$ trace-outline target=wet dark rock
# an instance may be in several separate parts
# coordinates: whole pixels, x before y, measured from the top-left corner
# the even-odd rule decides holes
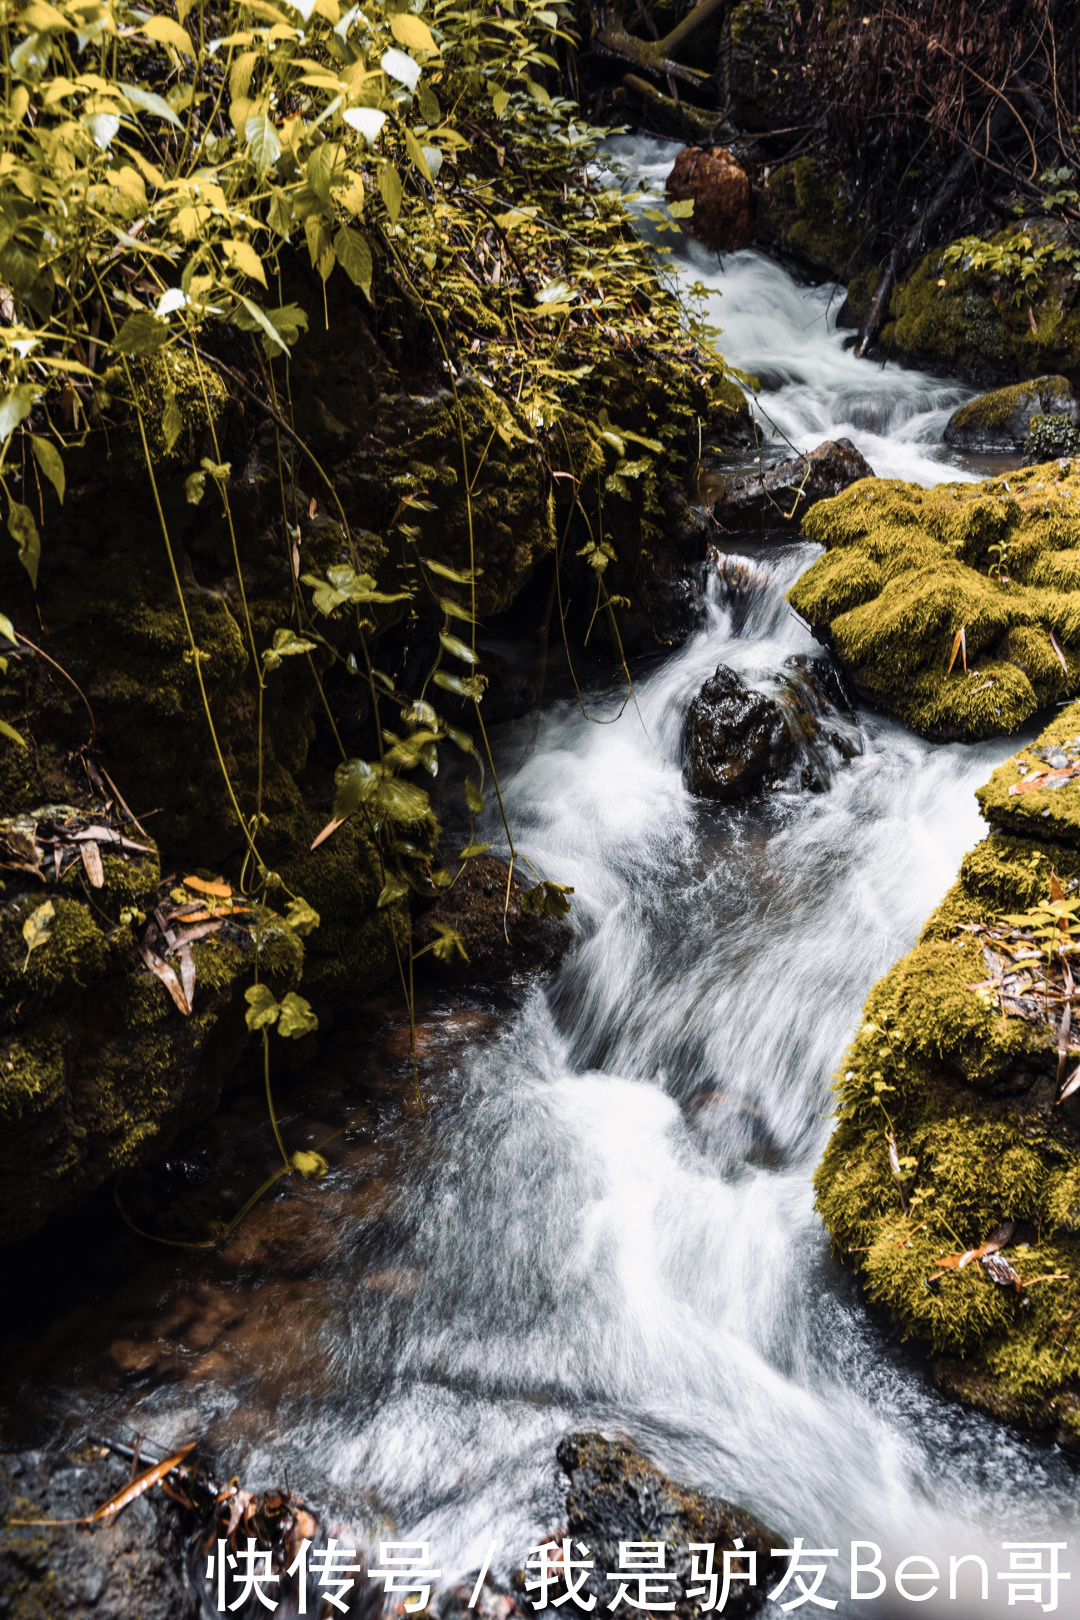
[[[731,153],[725,149],[707,151],[697,147],[686,147],[679,154],[666,183],[667,195],[674,200],[693,200],[693,215],[680,222],[684,230],[711,251],[729,252],[748,247],[754,235],[755,218],[752,189],[748,175]]]
[[[945,442],[954,447],[977,453],[1009,453],[1025,449],[1034,419],[1049,416],[1063,419],[1063,426],[1080,426],[1080,406],[1066,377],[1049,375],[985,393],[961,406],[950,419],[944,431]]]
[[[721,664],[690,706],[685,725],[685,780],[691,793],[728,803],[783,786],[799,786],[815,792],[827,787],[838,760],[849,759],[861,751],[858,731],[841,678],[828,660],[797,655],[788,660],[774,694],[751,689],[736,671]]]
[[[666,1569],[676,1575],[667,1600],[675,1599],[675,1613],[686,1620],[701,1613],[701,1601],[686,1597],[686,1588],[704,1584],[692,1576],[688,1543],[715,1544],[714,1566],[722,1578],[723,1556],[740,1538],[745,1551],[756,1553],[757,1582],[733,1582],[724,1614],[736,1620],[760,1612],[778,1566],[769,1559],[772,1549],[784,1545],[782,1538],[753,1518],[747,1511],[673,1482],[628,1444],[612,1441],[594,1432],[568,1435],[557,1448],[558,1462],[570,1480],[567,1498],[567,1535],[587,1545],[595,1564],[583,1588],[597,1597],[597,1613],[605,1613],[620,1584],[607,1578],[607,1572],[618,1570],[620,1541],[658,1541],[666,1543]],[[735,1562],[734,1571],[748,1570],[747,1562]]]
[[[731,480],[714,505],[715,517],[725,527],[796,528],[809,507],[819,501],[834,496],[861,479],[874,477],[873,470],[849,439],[824,442],[810,452]]]
[[[142,1620],[196,1620],[198,1603],[183,1581],[181,1566],[184,1529],[182,1512],[158,1490],[148,1491],[108,1523],[92,1527],[11,1526],[10,1517],[71,1519],[88,1516],[126,1484],[128,1467],[115,1458],[102,1458],[96,1446],[69,1455],[30,1451],[0,1454],[0,1606],[0,1612],[28,1620]]]
[[[503,862],[487,854],[470,861],[454,886],[417,920],[414,930],[414,952],[438,941],[440,924],[458,933],[470,960],[466,962],[455,948],[447,961],[429,951],[417,961],[417,970],[451,983],[488,986],[505,984],[518,977],[547,970],[557,965],[573,935],[564,919],[523,909],[523,888],[515,881],[511,883],[509,904],[504,914],[508,869]]]

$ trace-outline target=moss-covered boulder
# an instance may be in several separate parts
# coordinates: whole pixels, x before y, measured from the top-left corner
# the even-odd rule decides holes
[[[865,268],[865,255],[862,250],[863,230],[855,203],[840,172],[820,166],[814,158],[805,156],[781,165],[769,173],[757,204],[757,240],[760,245],[794,261],[818,279],[835,278],[845,280]]]
[[[1055,943],[1075,912],[1080,883],[1080,806],[1076,773],[1061,790],[1009,793],[1060,754],[1080,758],[1080,705],[1073,705],[1027,750],[999,769],[979,796],[983,811],[996,829],[966,856],[957,882],[927,924],[915,948],[874,987],[838,1080],[839,1120],[816,1177],[818,1204],[838,1254],[856,1269],[871,1299],[885,1308],[901,1335],[925,1340],[939,1356],[935,1369],[942,1388],[994,1415],[1055,1431],[1072,1448],[1080,1443],[1080,1096],[1069,1087],[1080,1053],[1067,1005],[1068,983],[1060,956],[1045,957],[1047,927]]]
[[[1080,286],[1073,279],[1074,263],[1065,261],[1071,250],[1061,221],[1021,220],[1017,225],[987,238],[977,257],[967,252],[949,255],[950,245],[927,252],[894,290],[879,338],[882,348],[929,367],[964,373],[977,379],[1006,381],[1055,374],[1074,376],[1080,371]],[[1022,280],[1018,262],[1033,251],[1045,255],[1036,276]],[[1052,257],[1059,251],[1066,257],[1060,262]]]
[[[1021,451],[1027,443],[1034,417],[1049,415],[1064,417],[1073,425],[1080,421],[1080,402],[1075,397],[1067,379],[1059,376],[1045,376],[986,393],[960,406],[950,419],[944,431],[945,442],[953,446],[978,453]]]
[[[1080,474],[1071,463],[1051,463],[983,483],[942,484],[931,489],[884,479],[866,479],[808,512],[803,532],[827,549],[790,591],[789,599],[820,639],[828,643],[859,694],[929,738],[971,740],[1012,732],[1043,705],[1077,695],[1080,687]]]
[[[58,825],[61,809],[74,821],[73,807],[52,807],[37,816],[0,823],[7,891],[0,903],[0,1244],[17,1240],[107,1181],[166,1148],[177,1130],[214,1109],[226,1074],[237,1062],[246,1034],[242,991],[257,973],[282,995],[300,982],[304,953],[301,938],[279,918],[267,917],[257,929],[218,922],[213,932],[195,930],[189,961],[190,1004],[183,1010],[149,963],[162,959],[138,948],[144,925],[167,896],[172,879],[161,882],[156,849],[100,854],[101,873],[66,854],[54,862],[52,850],[35,846],[33,827]]]

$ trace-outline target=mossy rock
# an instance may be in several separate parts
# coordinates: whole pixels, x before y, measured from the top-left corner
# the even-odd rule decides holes
[[[934,1370],[942,1390],[1000,1419],[1056,1429],[1063,1444],[1075,1445],[1080,1387],[1080,1337],[1072,1332],[1080,1270],[1080,1093],[1057,1105],[1059,1013],[1037,1021],[1002,1004],[979,931],[1047,900],[1052,876],[1069,892],[1080,890],[1080,814],[1066,842],[1060,825],[1037,820],[1038,836],[993,832],[966,856],[957,882],[928,922],[915,948],[875,985],[837,1081],[838,1122],[815,1178],[818,1205],[837,1253],[855,1268],[871,1300],[885,1308],[900,1336],[922,1339],[941,1357]],[[978,1250],[1005,1221],[1015,1226],[1005,1257],[1020,1283],[1000,1286],[975,1258],[959,1268],[957,1251]],[[984,814],[998,824],[1001,799],[1031,751],[1021,751],[979,795]],[[1038,738],[1037,753],[1054,753],[1064,736],[1080,735],[1080,705],[1075,705]]]
[[[803,525],[806,536],[828,548],[788,593],[792,605],[830,646],[861,696],[928,737],[945,740],[975,740],[1016,730],[1042,706],[1080,694],[1080,473],[1068,463],[1037,466],[987,483],[942,484],[931,489],[885,479],[866,479],[810,510]]]
[[[986,393],[962,405],[951,417],[944,431],[945,441],[950,445],[978,453],[1017,451],[1025,447],[1034,420],[1046,415],[1065,417],[1075,426],[1080,417],[1080,403],[1074,397],[1068,380],[1060,376],[1045,376]]]
[[[894,288],[879,340],[882,347],[917,363],[986,380],[1024,379],[1062,373],[1073,377],[1080,369],[1080,308],[1077,303],[1078,288],[1067,265],[1049,265],[1040,290],[1016,298],[1012,285],[965,267],[965,260],[947,261],[941,248],[924,255],[907,277]],[[1008,244],[1021,230],[1039,245],[1059,245],[1060,225],[1044,220],[1020,220],[1016,226],[987,238],[991,245]]]
[[[818,278],[845,279],[865,265],[861,247],[863,231],[856,208],[839,171],[824,169],[807,155],[780,166],[770,173],[758,202],[757,241],[795,260]]]

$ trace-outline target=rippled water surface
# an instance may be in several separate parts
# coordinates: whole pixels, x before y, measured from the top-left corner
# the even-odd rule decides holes
[[[1047,1539],[1059,1520],[1075,1532],[1075,1475],[1060,1455],[939,1399],[921,1358],[891,1345],[827,1250],[810,1183],[829,1130],[830,1084],[871,983],[907,948],[982,830],[972,793],[1011,746],[930,747],[881,717],[861,714],[861,754],[836,766],[827,792],[775,794],[751,808],[712,807],[689,797],[681,776],[681,731],[688,702],[721,661],[768,686],[791,655],[816,650],[782,594],[817,552],[801,541],[751,547],[760,584],[737,614],[714,580],[706,623],[684,648],[641,680],[625,713],[615,691],[590,694],[592,721],[566,704],[501,736],[505,793],[518,844],[544,874],[574,887],[575,944],[558,974],[504,1013],[461,1005],[432,1018],[427,1119],[375,1112],[310,1200],[323,1246],[314,1266],[265,1279],[255,1238],[251,1270],[204,1285],[201,1259],[161,1269],[159,1333],[173,1332],[173,1371],[138,1344],[111,1354],[154,1375],[65,1392],[68,1410],[147,1430],[161,1441],[203,1432],[252,1480],[276,1474],[283,1457],[370,1538],[391,1522],[404,1537],[429,1540],[447,1578],[477,1567],[491,1539],[504,1572],[563,1517],[553,1448],[571,1426],[622,1431],[673,1475],[744,1504],[783,1532],[829,1548],[874,1539],[888,1555],[986,1552],[997,1569],[1002,1539]],[[726,352],[774,386],[761,404],[799,448],[847,432],[880,471],[926,480],[974,471],[948,459],[940,425],[965,390],[920,374],[856,363],[827,319],[828,290],[806,290],[752,252],[717,263],[691,248],[680,262],[717,288]],[[343,1103],[372,1083],[372,1060],[358,1048],[339,1065]],[[887,1603],[849,1604],[841,1572],[832,1587],[842,1612],[892,1614]],[[922,1613],[1005,1612],[996,1590],[989,1606],[929,1602]],[[639,148],[649,174],[666,160],[647,142]],[[187,1328],[181,1300],[202,1301]]]

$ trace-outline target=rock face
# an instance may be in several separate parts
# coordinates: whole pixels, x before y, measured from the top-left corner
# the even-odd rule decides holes
[[[508,868],[499,860],[489,854],[471,860],[459,879],[415,924],[414,948],[417,952],[440,939],[440,926],[456,931],[469,957],[466,963],[455,946],[448,949],[446,959],[429,951],[416,966],[445,982],[485,986],[505,984],[521,974],[538,972],[555,967],[573,937],[570,926],[559,917],[528,909],[528,901],[517,881],[511,884],[509,904],[504,915]]]
[[[683,229],[711,251],[734,251],[749,245],[754,235],[754,207],[749,177],[728,150],[707,151],[697,147],[687,147],[679,154],[666,184],[667,195],[674,200],[694,200],[694,211],[690,218],[682,222]]]
[[[714,1566],[722,1579],[723,1555],[740,1539],[745,1553],[756,1554],[756,1582],[732,1582],[724,1614],[738,1619],[760,1612],[778,1567],[770,1559],[771,1550],[784,1542],[744,1510],[673,1482],[628,1445],[608,1440],[593,1432],[568,1435],[558,1446],[558,1462],[570,1479],[567,1501],[567,1535],[587,1545],[595,1564],[583,1587],[597,1597],[597,1613],[604,1613],[617,1592],[619,1583],[605,1578],[608,1571],[618,1570],[620,1541],[666,1542],[666,1569],[676,1575],[666,1601],[675,1600],[675,1613],[686,1620],[701,1613],[701,1599],[687,1598],[687,1588],[707,1584],[693,1576],[688,1543],[715,1544]],[[750,1572],[746,1559],[732,1563],[733,1572]]]
[[[1045,376],[984,394],[960,407],[949,420],[944,433],[945,442],[952,446],[978,453],[1019,451],[1025,447],[1034,417],[1048,415],[1065,417],[1074,426],[1080,422],[1080,402],[1074,396],[1067,378],[1059,376]]]
[[[196,1620],[199,1600],[186,1586],[180,1569],[184,1532],[181,1511],[157,1489],[146,1492],[109,1523],[91,1527],[19,1527],[8,1524],[9,1517],[69,1519],[88,1515],[124,1486],[129,1470],[114,1459],[104,1460],[95,1446],[75,1457],[29,1452],[0,1454],[0,1511],[6,1528],[0,1532],[0,1606],[5,1614],[39,1620],[62,1613],[74,1620],[138,1615],[141,1620]]]
[[[800,655],[788,660],[784,674],[774,696],[753,690],[732,668],[720,665],[689,709],[685,725],[685,779],[692,794],[728,803],[786,785],[797,785],[816,792],[827,787],[837,760],[851,758],[861,750],[857,728],[843,713],[850,708],[839,678],[829,662]]]
[[[850,440],[826,441],[808,453],[732,480],[714,506],[714,514],[722,526],[729,528],[797,528],[807,508],[819,501],[836,495],[861,479],[874,477],[873,470]]]

